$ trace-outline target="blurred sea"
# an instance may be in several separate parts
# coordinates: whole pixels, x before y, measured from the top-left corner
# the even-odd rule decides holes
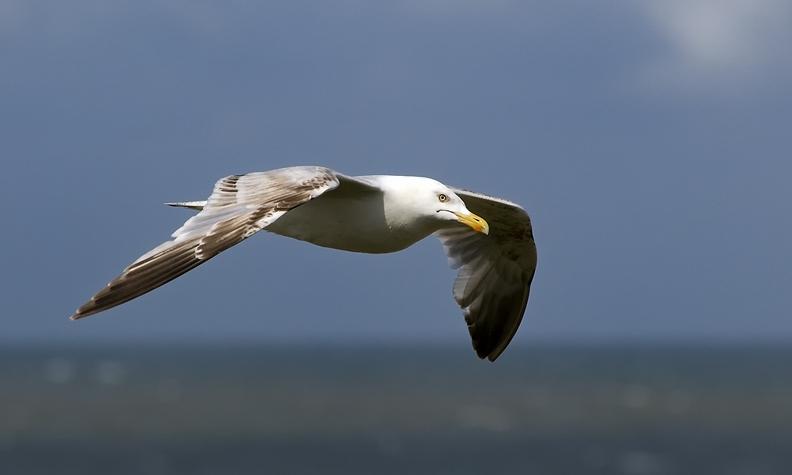
[[[422,474],[603,474],[792,475],[792,349],[776,346],[542,346],[510,348],[496,364],[481,362],[465,347],[422,347],[192,346],[134,346],[130,347],[0,347],[0,474]]]

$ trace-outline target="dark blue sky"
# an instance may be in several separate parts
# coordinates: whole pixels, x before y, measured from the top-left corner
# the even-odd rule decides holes
[[[162,201],[204,199],[216,179],[229,174],[299,164],[323,164],[348,174],[401,174],[431,176],[446,183],[498,195],[523,204],[533,218],[540,262],[526,316],[516,342],[538,339],[792,339],[792,190],[792,58],[790,54],[792,6],[777,0],[556,2],[419,0],[395,2],[91,1],[62,2],[7,0],[0,4],[0,144],[3,215],[0,277],[3,299],[1,341],[214,339],[343,341],[362,339],[412,341],[445,340],[467,345],[467,330],[450,292],[453,275],[438,243],[430,239],[398,255],[372,256],[335,252],[263,233],[154,293],[112,311],[76,323],[66,320],[74,309],[136,257],[167,238],[190,214],[162,206]]]

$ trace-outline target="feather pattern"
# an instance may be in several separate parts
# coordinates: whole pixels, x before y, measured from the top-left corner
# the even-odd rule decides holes
[[[156,247],[139,258],[77,310],[71,318],[78,319],[114,307],[146,293],[176,278],[210,259],[219,253],[249,237],[272,223],[289,210],[339,186],[339,179],[333,171],[322,167],[291,167],[271,171],[229,176],[218,181],[213,192],[200,212],[188,220],[172,234],[172,239]]]
[[[486,219],[490,227],[489,235],[483,235],[461,226],[437,231],[436,235],[442,242],[451,266],[459,271],[453,286],[453,296],[462,309],[475,350],[479,357],[494,361],[504,351],[516,332],[523,317],[537,263],[537,255],[529,216],[521,207],[508,201],[462,190],[455,189],[456,194],[464,201],[468,209]]]

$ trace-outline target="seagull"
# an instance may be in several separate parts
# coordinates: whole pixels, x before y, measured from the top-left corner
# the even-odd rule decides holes
[[[170,239],[141,256],[78,309],[70,318],[76,320],[110,309],[160,287],[262,230],[333,249],[374,254],[398,252],[433,234],[442,242],[450,264],[458,273],[453,288],[453,296],[463,312],[475,351],[480,358],[495,361],[510,343],[523,318],[537,261],[537,254],[529,216],[519,205],[505,200],[446,186],[436,180],[424,177],[380,175],[348,176],[325,167],[297,166],[229,176],[219,180],[207,200],[167,203],[171,206],[199,211],[173,233]]]

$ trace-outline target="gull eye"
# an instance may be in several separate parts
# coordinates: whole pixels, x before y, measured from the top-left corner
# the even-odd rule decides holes
[[[440,202],[444,202],[448,201],[448,196],[445,194],[442,193],[438,195],[438,199]]]

